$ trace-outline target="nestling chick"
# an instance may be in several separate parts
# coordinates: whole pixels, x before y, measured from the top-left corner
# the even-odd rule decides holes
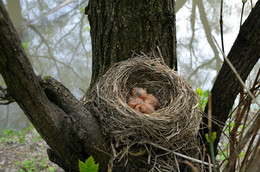
[[[143,97],[147,95],[147,91],[145,89],[137,87],[134,87],[131,91],[131,95],[133,96],[137,96],[141,98],[145,98]]]
[[[136,106],[135,109],[136,110],[143,113],[148,114],[153,113],[155,111],[153,106],[149,104],[144,102],[145,103],[142,103]]]
[[[158,100],[157,101],[157,97],[156,99],[152,94],[149,94],[144,97],[144,102],[149,104],[153,106],[156,111],[160,106],[160,104]]]
[[[139,97],[135,96],[131,96],[129,99],[129,102],[127,103],[128,105],[129,106],[134,109],[137,105],[143,103],[143,99]]]

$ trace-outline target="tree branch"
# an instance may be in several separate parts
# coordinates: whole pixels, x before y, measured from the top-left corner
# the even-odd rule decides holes
[[[53,80],[44,80],[43,85],[48,96],[47,97],[40,83],[42,79],[36,76],[23,48],[16,32],[5,8],[2,1],[0,1],[0,72],[6,83],[8,90],[14,99],[25,113],[36,129],[50,147],[49,155],[54,155],[49,158],[57,161],[58,165],[67,171],[78,171],[78,159],[85,160],[88,155],[93,155],[96,160],[100,163],[100,171],[106,171],[109,156],[92,148],[97,147],[101,150],[107,151],[106,141],[102,134],[100,126],[95,118],[81,105],[78,102],[66,88]],[[55,84],[56,87],[49,88]]]
[[[12,103],[15,102],[15,101],[11,95],[10,94],[8,90],[0,86],[0,105],[7,105]]]
[[[258,1],[250,14],[247,19],[242,26],[239,33],[237,38],[234,43],[227,57],[236,69],[238,73],[241,77],[244,82],[252,69],[255,65],[259,59],[260,55],[260,48],[259,50],[260,42],[260,24],[259,20],[260,16],[260,2]],[[235,75],[226,62],[225,61],[217,77],[213,87],[211,91],[212,93],[212,113],[213,117],[224,123],[225,123],[229,115],[230,111],[239,92],[241,85],[239,81]],[[212,130],[217,132],[217,138],[214,143],[214,149],[217,153],[217,146],[220,139],[220,135],[222,132],[222,128],[213,123]],[[204,136],[208,131],[207,127],[202,126],[201,133],[203,139],[203,143],[206,143],[206,140]],[[202,122],[206,123],[207,119],[204,117]],[[205,109],[207,110],[207,105]]]

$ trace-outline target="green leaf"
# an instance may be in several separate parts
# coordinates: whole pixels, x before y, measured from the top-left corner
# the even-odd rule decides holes
[[[96,165],[94,159],[91,155],[85,162],[84,164],[83,162],[79,160],[79,168],[80,172],[98,172],[99,164],[97,163]]]
[[[217,132],[214,131],[212,134],[212,141],[214,142],[217,137]]]
[[[55,168],[53,167],[48,167],[49,172],[55,172]]]
[[[203,98],[204,98],[208,97],[209,93],[209,90],[205,91],[203,94]]]
[[[244,155],[244,153],[242,151],[238,156],[240,157]]]
[[[91,28],[88,26],[87,25],[86,30],[90,32]]]
[[[83,5],[80,10],[81,13],[85,13],[85,7]]]
[[[80,172],[85,172],[87,170],[85,164],[83,162],[79,160],[79,168]]]
[[[43,79],[44,81],[49,78],[51,78],[51,75],[46,75],[48,76],[44,76]]]
[[[205,139],[206,137],[207,142],[210,142],[208,134],[205,134]]]
[[[199,86],[196,91],[197,95],[200,96],[203,94],[203,90],[202,89],[201,90]]]
[[[27,49],[27,47],[28,43],[22,43],[23,48],[26,49]]]

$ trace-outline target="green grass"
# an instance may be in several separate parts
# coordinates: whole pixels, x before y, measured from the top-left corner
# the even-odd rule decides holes
[[[21,131],[19,131],[12,129],[4,129],[6,130],[1,130],[0,133],[0,142],[4,144],[4,143],[8,143],[15,142],[24,143],[25,136],[25,132]]]
[[[30,149],[34,149],[34,144],[40,146],[38,149],[46,149],[43,143],[41,142],[43,141],[41,137],[37,131],[36,131],[32,125],[31,126],[25,129],[19,131],[14,129],[8,129],[0,130],[0,148],[5,148],[9,146],[17,145],[16,147],[20,146],[25,147],[30,146]],[[37,152],[14,152],[17,150],[13,150],[13,154],[19,154],[20,159],[17,156],[17,159],[13,159],[13,164],[15,164],[18,172],[27,172],[46,171],[53,172],[55,171],[59,168],[51,166],[48,158],[47,155],[42,155],[41,153]],[[20,158],[22,154],[23,158]],[[31,135],[28,137],[26,136]]]
[[[54,172],[57,168],[58,167],[48,167],[48,162],[47,164],[48,158],[43,158],[45,159],[29,159],[29,160],[27,159],[21,162],[17,161],[14,163],[20,167],[20,168],[19,172],[29,172],[40,171],[46,169],[50,172]]]

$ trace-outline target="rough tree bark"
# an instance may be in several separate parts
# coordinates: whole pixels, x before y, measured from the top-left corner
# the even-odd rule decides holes
[[[36,76],[28,59],[1,0],[0,3],[0,70],[1,74],[5,80],[9,92],[25,113],[40,134],[50,147],[48,151],[49,158],[67,171],[78,171],[78,159],[85,160],[89,155],[93,155],[95,160],[100,163],[100,171],[106,171],[110,150],[107,141],[102,134],[100,125],[94,117],[66,88],[52,78],[47,79],[43,81]],[[131,57],[133,52],[149,52],[159,46],[166,61],[172,67],[176,67],[175,26],[174,1],[167,1],[167,3],[153,1],[147,4],[147,8],[144,3],[127,1],[122,8],[126,8],[127,13],[123,15],[122,10],[119,16],[124,16],[112,22],[115,14],[107,8],[106,14],[101,14],[112,18],[100,18],[97,31],[101,30],[98,37],[92,39],[97,42],[93,52],[94,65],[93,70],[94,75],[93,82],[109,68],[114,63]],[[142,157],[138,158],[129,156],[129,162],[124,168],[122,163],[115,167],[115,171],[146,171],[149,167],[145,158],[144,162]],[[120,7],[121,2],[107,2],[103,1],[97,2],[102,5],[96,11],[91,5],[95,5],[97,1],[91,1],[90,5],[92,13],[99,13],[104,10],[103,8],[110,4],[116,7]],[[122,30],[124,28],[129,28],[127,34],[118,34],[118,29]],[[137,16],[131,15],[133,9],[141,14]],[[95,31],[94,19],[91,19],[93,25],[91,33]],[[146,7],[146,11],[142,15],[140,10]],[[126,22],[124,26],[119,23],[121,19]],[[130,36],[134,38],[129,37],[125,43],[123,37]],[[142,16],[141,20],[137,18]],[[134,8],[130,7],[135,4]],[[156,28],[159,33],[155,32]],[[109,40],[113,38],[113,41]]]
[[[250,14],[242,26],[238,35],[227,57],[231,62],[241,77],[244,82],[260,57],[260,2],[258,1]],[[213,117],[223,123],[225,123],[228,118],[230,111],[239,92],[241,85],[239,81],[226,62],[225,61],[217,77],[213,87],[211,91],[212,95],[212,113]],[[214,144],[215,153],[217,151],[217,147],[223,127],[214,123],[213,122],[212,130],[217,132],[217,138]],[[203,137],[208,131],[207,127],[203,126],[201,132]],[[207,125],[207,118],[203,118],[203,122]],[[205,113],[207,113],[207,107],[206,105]],[[203,142],[206,143],[205,136]]]
[[[146,1],[134,0],[117,1],[111,0],[106,1],[100,0],[90,0],[88,5],[85,11],[88,16],[91,28],[92,48],[92,60],[93,62],[92,67],[93,69],[91,87],[92,87],[98,77],[105,73],[109,67],[110,67],[115,63],[130,58],[133,54],[133,52],[138,53],[142,52],[144,53],[148,53],[152,50],[156,50],[157,45],[158,46],[166,63],[172,68],[177,69],[176,46],[175,14],[174,9],[175,0],[167,0],[163,1],[153,0]]]
[[[78,159],[85,160],[89,155],[93,155],[96,160],[102,164],[107,164],[109,159],[107,155],[101,151],[109,152],[108,146],[102,134],[100,126],[96,119],[87,111],[83,105],[79,103],[75,97],[65,88],[60,84],[54,80],[50,79],[43,81],[36,76],[29,61],[13,26],[10,20],[2,1],[0,1],[0,70],[1,74],[4,79],[10,93],[40,134],[50,147],[48,152],[50,159],[67,171],[78,171]],[[105,171],[106,167],[101,165],[101,170]],[[45,93],[43,88],[43,86],[45,87]],[[42,82],[42,87],[39,83]]]

